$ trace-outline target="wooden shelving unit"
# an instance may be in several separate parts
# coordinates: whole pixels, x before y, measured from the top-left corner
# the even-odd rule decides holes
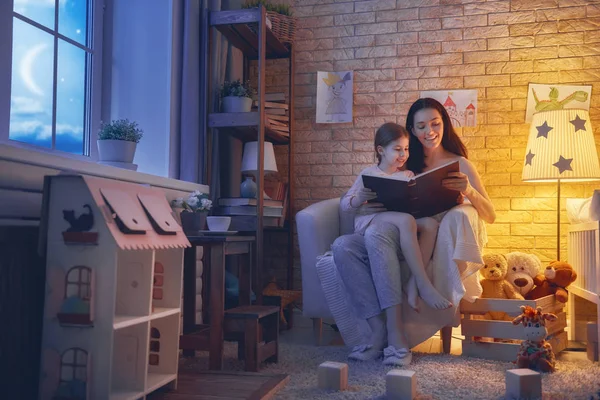
[[[227,128],[226,132],[244,141],[249,141],[256,140],[258,133],[258,122],[260,117],[258,112],[250,112],[246,113],[209,113],[208,124],[209,128]],[[265,126],[264,140],[272,142],[275,145],[288,145],[290,141],[290,137],[285,136]]]
[[[258,8],[229,11],[214,11],[209,13],[208,18],[210,34],[203,37],[210,41],[210,36],[215,30],[223,34],[231,44],[241,50],[244,55],[244,81],[248,78],[249,60],[258,60],[258,111],[244,113],[207,113],[208,128],[219,128],[219,134],[227,134],[244,141],[259,141],[257,193],[263,193],[264,183],[264,141],[270,141],[276,146],[288,146],[288,180],[287,223],[285,227],[275,229],[288,234],[287,289],[293,289],[293,261],[294,257],[292,204],[294,196],[293,180],[294,162],[294,138],[293,134],[294,114],[294,57],[293,46],[289,44],[283,45],[267,26],[266,10],[262,6]],[[289,137],[267,127],[265,114],[265,101],[266,59],[289,59]],[[250,233],[256,236],[255,264],[257,268],[258,280],[264,285],[262,273],[264,266],[264,229],[274,229],[264,227],[263,219],[264,211],[264,203],[262,196],[258,196],[257,207],[256,229]],[[207,93],[214,89],[215,82],[208,82]],[[212,80],[215,75],[209,70],[207,75]],[[262,301],[261,293],[257,290],[258,302]],[[208,44],[205,48],[210,49]]]

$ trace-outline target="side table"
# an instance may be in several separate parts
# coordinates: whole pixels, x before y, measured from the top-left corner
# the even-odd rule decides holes
[[[180,339],[180,348],[185,356],[193,356],[197,350],[204,351],[209,351],[209,370],[222,370],[223,359],[224,327],[225,256],[237,254],[239,262],[239,306],[251,305],[251,286],[257,287],[260,278],[259,273],[260,268],[253,268],[253,259],[252,255],[255,244],[255,236],[223,236],[203,235],[201,236],[187,236],[192,246],[185,250],[184,260],[183,289],[183,333]],[[201,245],[204,249],[203,260],[204,264],[202,293],[203,303],[203,324],[198,326],[195,322],[196,270],[196,248]],[[209,321],[208,327],[205,322]]]

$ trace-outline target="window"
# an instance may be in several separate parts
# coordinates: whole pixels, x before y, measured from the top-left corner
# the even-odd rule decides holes
[[[150,350],[149,359],[149,365],[155,366],[159,365],[160,343],[160,331],[156,328],[151,326],[150,335],[150,343],[149,352]]]
[[[164,271],[164,266],[159,262],[155,262],[154,267],[153,291],[153,300],[162,300],[163,298]]]
[[[65,298],[77,297],[89,303],[91,299],[91,279],[92,273],[90,267],[79,266],[71,268],[67,274],[65,284]]]
[[[95,132],[99,122],[100,101],[101,33],[103,0],[8,0],[7,4],[0,6],[0,37],[9,43],[0,43],[0,74],[7,74],[10,78],[0,77],[0,89],[7,88],[10,96],[9,100],[0,98],[0,108],[8,104],[9,111],[0,109],[0,138],[48,150],[56,150],[73,154],[88,156],[95,154],[95,146],[89,146],[95,139]],[[0,97],[7,95],[0,90]],[[8,60],[3,57],[7,52]],[[8,132],[4,132],[3,128],[8,128]]]
[[[59,387],[63,387],[74,386],[74,382],[80,382],[84,384],[87,382],[87,376],[88,354],[86,351],[80,348],[70,348],[64,352],[61,358],[60,378]]]

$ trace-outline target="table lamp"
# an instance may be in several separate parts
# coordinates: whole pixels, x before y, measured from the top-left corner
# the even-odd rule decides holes
[[[578,182],[600,180],[600,169],[593,132],[588,111],[579,109],[564,109],[540,112],[533,115],[527,146],[522,176],[523,182],[557,182],[557,260],[560,260],[560,182]]]
[[[253,175],[256,180],[258,179],[257,173],[258,165],[258,142],[246,142],[244,147],[241,170],[244,173]],[[274,152],[273,144],[270,142],[264,142],[264,174],[276,172],[278,171]],[[247,177],[241,184],[241,197],[252,198],[257,197],[257,186],[255,181],[251,177]],[[263,191],[263,199],[270,199],[270,197]]]

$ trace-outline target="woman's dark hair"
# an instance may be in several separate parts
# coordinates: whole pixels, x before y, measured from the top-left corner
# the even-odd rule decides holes
[[[380,164],[381,160],[381,156],[376,149],[380,146],[385,147],[394,141],[404,137],[411,139],[409,132],[405,128],[398,124],[390,122],[388,122],[379,127],[376,132],[374,143],[375,154]]]
[[[441,144],[445,150],[468,159],[468,153],[464,144],[455,132],[448,113],[441,103],[434,99],[430,98],[421,98],[413,103],[408,112],[406,120],[406,128],[410,133],[413,136],[414,119],[417,112],[424,109],[434,109],[438,111],[441,116],[444,128],[442,140]],[[410,156],[407,163],[408,169],[416,173],[422,172],[426,165],[423,146],[421,142],[415,137],[411,137],[409,150]]]

